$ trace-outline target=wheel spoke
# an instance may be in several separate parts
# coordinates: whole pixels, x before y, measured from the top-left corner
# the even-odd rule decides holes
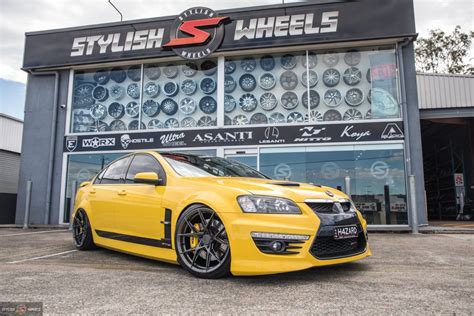
[[[198,232],[195,227],[191,224],[187,218],[184,218],[184,219],[186,223],[191,229],[193,231],[196,233],[198,233]]]
[[[199,250],[200,251],[205,247],[200,247],[199,249],[195,250],[193,258],[191,267],[194,267],[196,260],[199,254]]]
[[[202,223],[202,226],[205,227],[205,226],[207,227],[205,219],[201,211],[202,210],[198,210],[198,213]]]
[[[206,271],[210,270],[209,269],[210,263],[210,253],[209,248],[205,248],[206,250]]]
[[[221,262],[221,260],[217,255],[212,249],[212,247],[209,248],[209,249],[211,253],[216,259],[220,264]]]
[[[214,218],[215,212],[212,212],[211,216],[210,216],[209,220],[206,224],[205,229],[207,231],[212,222],[213,218]]]
[[[216,236],[214,236],[214,240],[221,244],[228,245],[228,241],[220,238]]]

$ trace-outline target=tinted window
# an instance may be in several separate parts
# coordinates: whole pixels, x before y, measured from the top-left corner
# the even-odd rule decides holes
[[[100,183],[103,176],[106,170],[105,168],[104,170],[102,170],[96,178],[95,177],[94,184],[96,184]]]
[[[126,180],[127,183],[133,183],[134,178],[137,173],[146,172],[153,172],[157,173],[160,179],[164,179],[164,173],[162,170],[161,166],[157,160],[153,157],[148,155],[135,155],[129,168],[127,173]]]
[[[130,157],[126,157],[115,162],[110,165],[109,166],[103,176],[101,182],[101,184],[118,184],[123,183],[123,180],[125,176],[125,172],[127,167],[130,160]]]

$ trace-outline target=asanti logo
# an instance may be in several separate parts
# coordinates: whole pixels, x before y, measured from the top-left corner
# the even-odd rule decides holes
[[[242,142],[248,140],[253,139],[253,131],[240,131],[238,132],[218,132],[216,133],[210,132],[202,134],[197,134],[193,140],[193,142],[210,143],[217,143],[238,142]]]
[[[95,138],[83,139],[82,142],[82,147],[87,148],[92,148],[96,149],[100,147],[106,147],[115,146],[115,138],[105,138],[93,137]]]

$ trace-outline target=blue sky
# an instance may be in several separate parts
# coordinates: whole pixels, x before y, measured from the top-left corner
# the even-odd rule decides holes
[[[25,92],[25,84],[23,83],[7,80],[0,78],[0,113],[6,114],[23,120],[24,114]]]

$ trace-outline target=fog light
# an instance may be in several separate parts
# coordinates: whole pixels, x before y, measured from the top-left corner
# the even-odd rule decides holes
[[[271,249],[275,252],[280,252],[284,250],[285,248],[285,244],[283,242],[279,241],[273,241],[270,245]]]

